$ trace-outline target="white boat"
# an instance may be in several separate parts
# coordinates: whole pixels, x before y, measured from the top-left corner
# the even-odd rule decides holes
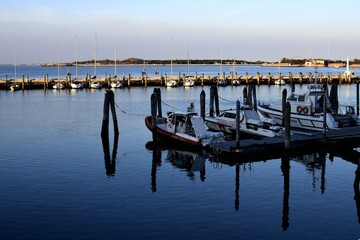
[[[83,87],[83,83],[79,81],[74,80],[74,81],[71,82],[71,88],[74,89],[82,89]]]
[[[280,136],[284,134],[284,129],[278,125],[276,121],[272,119],[266,118],[261,118],[258,113],[254,109],[247,105],[240,108],[240,136],[245,133],[247,138],[253,136],[262,137],[271,137]],[[212,130],[217,131],[221,131],[228,135],[235,136],[236,132],[236,110],[232,109],[227,110],[223,110],[218,116],[214,117],[206,117],[205,120],[206,125]]]
[[[239,86],[240,85],[240,81],[237,79],[235,79],[232,81],[232,85],[235,86]]]
[[[19,84],[12,84],[9,89],[12,91],[16,91],[21,89],[19,88],[21,88]]]
[[[278,79],[274,81],[274,84],[277,85],[284,85],[285,83],[285,81],[281,79]]]
[[[97,81],[93,81],[92,83],[91,81],[90,88],[95,89],[99,89],[103,86],[102,85],[101,83]]]
[[[326,128],[332,130],[337,130],[343,127],[348,127],[359,126],[360,121],[356,114],[353,106],[346,106],[342,109],[336,111],[332,111],[326,88],[322,85],[318,84],[309,84],[307,93],[300,93],[292,92],[287,99],[291,106],[291,128],[306,130],[323,131],[323,125],[324,116],[323,111],[323,97],[326,96]],[[282,103],[281,99],[276,101],[268,102],[259,101],[257,108],[260,113],[265,117],[276,120],[278,124],[282,124]]]
[[[194,77],[192,76],[186,76],[184,79],[183,86],[186,87],[191,87],[195,86],[195,84]]]
[[[53,89],[58,90],[64,89],[64,85],[61,83],[56,83],[53,85]]]
[[[185,111],[169,112],[167,117],[156,117],[156,126],[154,130],[152,124],[152,117],[148,115],[145,119],[145,123],[148,129],[151,131],[155,131],[155,136],[159,139],[174,141],[178,143],[183,144],[197,148],[207,147],[211,143],[214,141],[222,141],[224,138],[224,134],[221,132],[217,132],[209,131],[205,124],[203,120],[194,110],[194,106],[193,104]]]
[[[177,81],[175,80],[168,80],[165,82],[165,86],[168,87],[177,87],[178,85]]]
[[[119,81],[114,81],[110,83],[112,89],[113,88],[122,88],[123,86],[123,84]]]

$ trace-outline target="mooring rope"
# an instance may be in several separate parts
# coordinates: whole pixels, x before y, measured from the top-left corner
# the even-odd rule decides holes
[[[170,105],[166,103],[162,100],[161,101],[162,103],[167,106],[173,109],[180,110],[181,110],[181,109]]]
[[[129,113],[120,108],[116,103],[114,103],[117,108],[123,113],[129,115],[136,116],[145,117],[148,115],[133,113]]]

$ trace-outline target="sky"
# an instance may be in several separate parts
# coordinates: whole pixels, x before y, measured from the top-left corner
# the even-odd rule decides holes
[[[192,59],[232,59],[254,61],[279,61],[282,57],[299,59],[308,58],[321,58],[346,60],[347,55],[350,59],[360,58],[360,0],[303,0],[299,1],[287,0],[187,0],[70,0],[55,1],[41,0],[13,0],[3,2],[1,7],[0,22],[0,64],[23,64],[69,62],[97,59],[112,59],[116,58],[121,60],[133,57],[144,59],[187,59],[188,55]]]

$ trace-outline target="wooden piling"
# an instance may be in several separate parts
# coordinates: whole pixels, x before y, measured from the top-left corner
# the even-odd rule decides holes
[[[116,114],[115,103],[115,99],[114,94],[112,90],[109,90],[110,98],[110,107],[112,115],[113,122],[114,128],[114,132],[115,134],[119,134],[117,118]]]
[[[204,85],[204,73],[202,73],[201,82],[201,87],[205,86]]]
[[[156,96],[157,104],[157,108],[158,116],[161,117],[162,117],[162,112],[161,97],[161,92],[160,88],[154,88],[153,92]]]
[[[218,91],[218,87],[216,86],[214,86],[214,92],[215,108],[215,112],[217,116],[220,114],[219,105],[219,100]]]
[[[253,91],[252,84],[251,82],[249,86],[248,84],[248,91],[247,104],[252,107],[253,105]]]
[[[359,82],[357,82],[356,85],[356,100],[357,104],[356,111],[358,117],[359,115]]]
[[[46,90],[46,73],[44,76],[44,90]]]
[[[130,86],[131,74],[129,72],[128,79],[128,88],[130,88]]]
[[[214,117],[214,95],[215,93],[213,92],[215,91],[214,88],[213,84],[210,88],[210,109],[209,113],[210,117]]]
[[[283,89],[282,94],[282,107],[283,115],[282,122],[282,126],[285,126],[285,116],[286,118],[285,114],[285,110],[287,97],[287,89]]]
[[[323,97],[323,138],[325,141],[326,137],[326,111],[327,113],[326,106],[326,100],[327,96],[325,94]]]
[[[291,106],[289,102],[287,102],[285,106],[284,116],[285,134],[285,150],[290,149],[290,140],[291,142],[290,136],[290,132],[291,124],[290,126],[291,114]]]
[[[102,127],[101,134],[102,138],[108,136],[109,122],[109,117],[110,95],[108,91],[105,94],[104,104],[103,109],[103,116]]]
[[[157,99],[156,94],[153,93],[151,96],[151,109],[152,125],[152,133],[153,141],[156,141],[156,120],[157,104]]]
[[[272,84],[271,83],[271,74],[272,73],[268,72],[268,85]]]
[[[200,94],[200,115],[203,119],[204,121],[205,119],[205,99],[206,95],[204,90],[202,90]]]
[[[252,85],[253,97],[253,107],[256,112],[257,110],[257,99],[256,92],[256,88],[255,84]]]
[[[299,72],[299,84],[302,85],[303,80],[303,76],[302,72]]]
[[[248,102],[247,87],[244,87],[243,92],[243,105],[247,105],[248,103]]]
[[[238,99],[236,102],[236,148],[239,148],[240,146],[240,102]]]
[[[25,77],[26,76],[22,75],[22,89],[24,92],[25,84]]]

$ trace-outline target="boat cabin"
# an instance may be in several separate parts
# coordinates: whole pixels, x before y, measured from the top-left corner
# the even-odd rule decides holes
[[[323,112],[323,99],[327,94],[326,89],[323,85],[313,84],[315,85],[310,85],[308,88],[308,92],[306,93],[298,93],[292,92],[288,98],[287,97],[287,101],[289,101],[291,105],[291,112],[304,115],[308,115],[319,114]],[[330,110],[330,102],[328,98],[326,98],[326,109]]]
[[[191,119],[192,117],[197,115],[197,113],[193,112],[169,112],[168,115],[168,121],[169,123],[168,128],[171,128],[174,132],[179,133],[185,133],[189,135],[195,136],[195,134],[192,123]]]

